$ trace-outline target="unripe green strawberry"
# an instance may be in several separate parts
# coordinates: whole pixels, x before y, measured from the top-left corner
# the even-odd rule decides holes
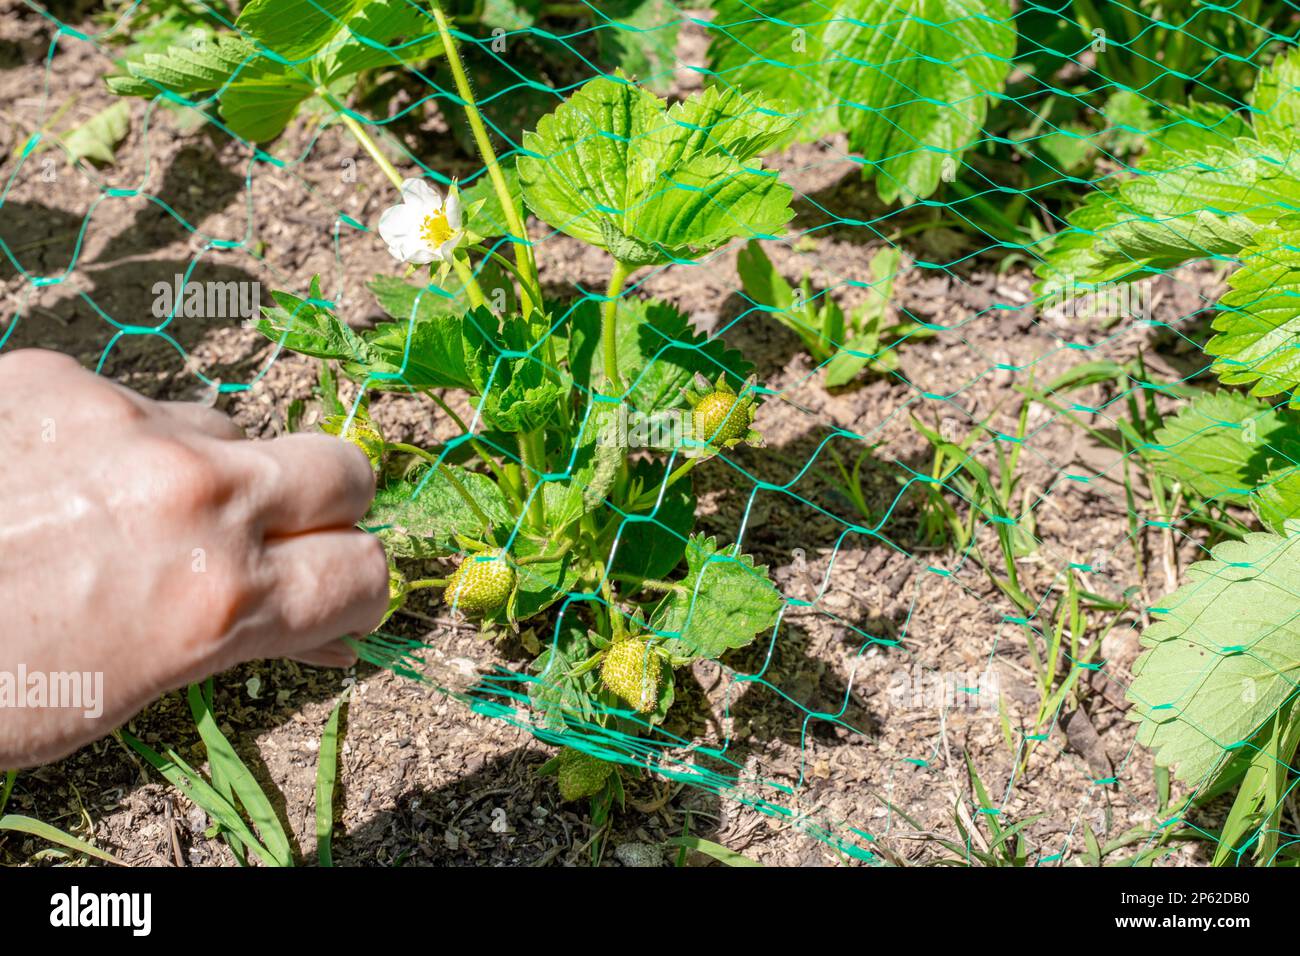
[[[375,424],[367,419],[355,417],[344,433],[343,428],[347,421],[347,416],[331,416],[322,422],[321,428],[328,433],[340,437],[361,449],[366,455],[375,471],[380,468],[386,449],[385,440]]]
[[[558,786],[562,800],[571,801],[596,795],[603,787],[606,779],[614,769],[613,765],[580,750],[566,747],[560,753],[558,759]]]
[[[509,598],[515,583],[515,572],[501,552],[479,555],[472,554],[466,557],[448,579],[443,599],[449,604],[465,613],[480,614],[489,614],[501,608]]]
[[[744,439],[749,432],[752,418],[752,401],[739,399],[733,392],[716,390],[700,399],[694,408],[693,417],[694,436],[697,440],[719,446],[725,445],[728,441]]]
[[[648,642],[632,639],[616,642],[607,650],[601,669],[601,677],[605,686],[629,703],[639,712],[647,712],[655,709],[658,699],[661,663],[660,658],[652,651]]]
[[[405,604],[409,593],[409,583],[405,575],[397,568],[390,564],[389,569],[389,604],[379,626],[387,622],[390,617]]]

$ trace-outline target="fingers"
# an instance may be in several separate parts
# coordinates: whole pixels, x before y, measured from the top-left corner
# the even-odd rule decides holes
[[[328,646],[344,635],[365,635],[376,628],[388,607],[388,565],[381,542],[374,536],[351,528],[313,533],[268,541],[264,551],[264,567],[271,575],[275,615],[281,626],[274,637],[277,646],[263,649],[262,657],[289,656],[304,660],[303,654],[325,654]],[[340,659],[336,650],[328,650],[329,659]]]
[[[292,659],[307,664],[320,667],[341,668],[349,667],[356,663],[358,659],[356,652],[346,643],[340,639],[329,643],[313,650],[292,655]]]
[[[247,438],[243,430],[228,417],[212,408],[193,402],[171,401],[159,401],[157,406],[175,420],[189,426],[206,435],[221,440],[235,440]]]
[[[347,528],[360,521],[368,509],[375,492],[375,476],[367,458],[361,450],[347,441],[323,434],[295,434],[264,442],[250,443],[247,448],[256,459],[254,469],[261,473],[255,480],[254,495],[267,537],[272,538],[331,528]]]

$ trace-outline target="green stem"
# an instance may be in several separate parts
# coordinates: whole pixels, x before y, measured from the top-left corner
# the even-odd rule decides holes
[[[661,490],[665,490],[670,487],[681,478],[690,472],[701,459],[697,458],[691,458],[675,469],[667,478],[664,484],[653,489],[645,492],[632,503],[628,510],[634,513],[652,505],[658,500]]]
[[[470,430],[462,417],[439,396],[430,389],[425,388],[418,390],[437,404],[442,411],[450,417],[463,433],[470,435],[469,442],[471,446],[491,471],[505,492],[521,507],[522,503],[519,488],[496,462],[494,458],[482,444],[470,434]]]
[[[624,285],[633,268],[616,259],[614,269],[611,275],[602,309],[602,334],[605,375],[614,394],[622,394],[623,388],[618,369],[617,333],[617,305]]]
[[[322,90],[318,90],[337,111],[341,120],[367,153],[375,162],[400,192],[404,178],[381,151],[378,146],[358,121],[346,112],[346,108],[336,99]]]
[[[417,456],[433,465],[449,483],[475,515],[481,521],[485,532],[492,528],[492,521],[482,510],[478,504],[452,470],[444,463],[439,461],[437,457],[417,446],[401,443],[386,442],[388,448]]]
[[[544,528],[544,511],[542,494],[537,487],[538,478],[545,473],[544,448],[544,433],[540,431],[519,432],[518,437],[521,460],[521,475],[524,483],[530,518],[538,529]]]
[[[515,204],[498,161],[485,125],[473,95],[465,68],[441,5],[435,0],[431,6],[452,74],[479,152],[502,207],[515,246],[516,260],[520,272],[534,277],[534,285],[538,285],[536,267],[524,222]],[[533,303],[527,289],[521,289],[521,304],[526,317],[541,303]]]
[[[486,306],[486,300],[478,281],[465,258],[458,254],[453,254],[451,262],[466,291],[472,308],[480,308]]]
[[[408,582],[406,588],[408,592],[417,590],[435,588],[442,588],[447,586],[448,579],[444,578],[427,578]]]

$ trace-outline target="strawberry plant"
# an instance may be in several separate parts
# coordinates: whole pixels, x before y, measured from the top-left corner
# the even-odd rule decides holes
[[[1085,294],[1109,283],[1137,281],[1196,260],[1233,266],[1204,347],[1209,369],[1226,388],[1217,391],[1150,385],[1155,391],[1192,398],[1146,439],[1127,428],[1123,435],[1197,512],[1218,508],[1227,516],[1249,510],[1265,530],[1240,533],[1241,519],[1214,522],[1219,531],[1231,534],[1185,572],[1182,587],[1153,606],[1129,693],[1141,743],[1206,798],[1236,787],[1235,803],[1219,837],[1215,863],[1234,863],[1247,856],[1267,865],[1279,858],[1279,822],[1300,737],[1297,703],[1300,547],[1300,421],[1295,414],[1300,322],[1296,208],[1300,185],[1294,145],[1300,110],[1300,53],[1283,52],[1257,79],[1247,112],[1202,102],[1179,110],[1180,119],[1145,156],[1138,175],[1112,180],[1076,210],[1039,270],[1041,291],[1051,294]]]
[[[749,365],[733,350],[694,331],[688,318],[668,303],[626,295],[628,279],[641,267],[702,257],[737,239],[777,234],[791,217],[791,191],[757,156],[784,134],[785,122],[764,104],[733,91],[706,90],[672,106],[623,76],[588,81],[526,134],[517,163],[499,161],[477,106],[447,18],[435,5],[432,15],[487,176],[472,189],[440,189],[381,164],[399,198],[375,224],[401,275],[377,275],[369,287],[390,320],[362,333],[352,330],[313,281],[306,295],[277,291],[259,329],[282,346],[320,360],[328,428],[366,447],[380,470],[379,490],[365,526],[383,538],[394,562],[394,609],[416,591],[440,588],[447,610],[476,620],[484,637],[518,639],[539,654],[528,681],[535,718],[556,740],[576,741],[583,728],[644,729],[662,722],[674,699],[675,670],[746,645],[775,628],[783,602],[764,569],[736,547],[694,532],[693,469],[744,442],[760,440],[752,424],[760,408]],[[529,212],[546,225],[608,253],[609,279],[604,295],[557,298],[540,282],[535,244],[524,224]],[[337,399],[337,376],[356,382],[363,394],[396,390],[426,397],[430,416],[449,415],[463,432],[443,446],[424,448],[388,441],[370,419],[364,398],[348,407]],[[570,749],[554,765],[564,797],[599,795],[609,807],[620,778]],[[666,414],[688,425],[664,447],[639,447],[625,423]],[[453,568],[446,576],[420,578],[409,572],[413,563],[433,560]],[[452,408],[458,400],[472,411],[463,417]]]

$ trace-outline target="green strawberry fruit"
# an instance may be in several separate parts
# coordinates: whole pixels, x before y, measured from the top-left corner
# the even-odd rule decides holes
[[[488,614],[500,609],[507,601],[515,585],[515,572],[500,551],[488,554],[472,554],[466,557],[448,579],[444,595],[445,601],[465,613]]]
[[[601,670],[603,684],[642,713],[654,710],[658,700],[661,660],[652,650],[648,642],[632,639],[628,639],[614,644],[607,650]]]
[[[326,433],[341,437],[360,448],[370,461],[372,468],[376,470],[380,468],[386,449],[386,443],[381,433],[373,422],[360,416],[355,417],[344,433],[343,428],[347,421],[347,416],[330,416],[323,421],[321,427]]]
[[[603,787],[608,776],[614,769],[613,765],[577,749],[566,747],[560,753],[558,759],[558,785],[562,800],[571,801],[596,795]]]
[[[724,446],[728,441],[743,440],[748,435],[753,416],[752,401],[739,398],[729,391],[717,390],[701,398],[694,407],[693,418],[694,435],[697,440],[717,446]]]
[[[383,625],[398,610],[405,605],[409,592],[409,583],[405,575],[397,568],[390,564],[389,571],[389,604],[379,626]]]

